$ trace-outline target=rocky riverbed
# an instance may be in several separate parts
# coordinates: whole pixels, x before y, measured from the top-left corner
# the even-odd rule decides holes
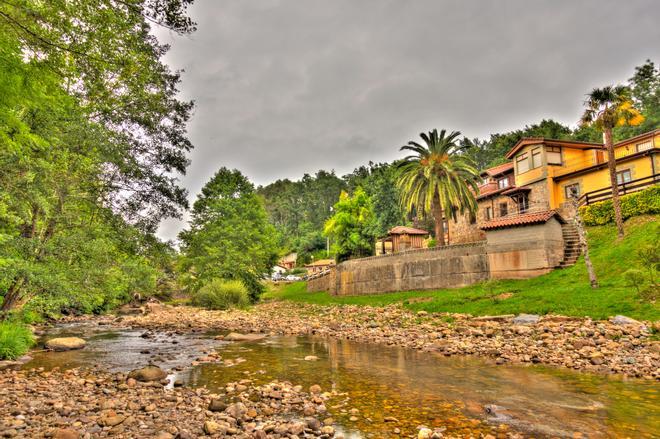
[[[258,305],[248,311],[210,311],[187,307],[174,307],[157,304],[147,307],[144,314],[119,317],[122,324],[155,330],[171,330],[183,333],[191,331],[230,331],[303,335],[317,335],[438,352],[446,356],[463,355],[475,355],[493,359],[496,364],[515,363],[538,363],[592,372],[614,374],[653,380],[660,380],[660,342],[653,339],[651,329],[656,322],[640,322],[620,316],[605,321],[557,316],[507,316],[473,317],[465,315],[431,314],[424,312],[413,313],[399,306],[380,308],[361,306],[322,306],[284,302],[272,302]]]
[[[324,401],[330,396],[317,385],[306,390],[287,382],[273,382],[256,387],[248,377],[236,383],[228,383],[224,393],[214,394],[203,388],[194,389],[163,386],[167,381],[141,381],[135,378],[150,378],[149,371],[142,375],[73,369],[66,371],[6,371],[0,374],[0,437],[17,437],[65,439],[97,437],[179,439],[193,438],[198,436],[248,438],[285,438],[300,437],[319,438],[342,437],[335,434],[334,420],[304,415],[311,413],[324,413]]]

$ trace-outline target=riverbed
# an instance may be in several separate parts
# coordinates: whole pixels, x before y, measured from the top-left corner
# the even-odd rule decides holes
[[[84,350],[65,352],[36,352],[24,368],[51,368],[98,367],[113,371],[126,371],[152,363],[172,372],[171,382],[178,381],[188,387],[205,387],[220,394],[227,384],[249,377],[259,384],[281,379],[307,387],[317,384],[333,393],[327,405],[328,413],[347,437],[396,437],[414,434],[419,426],[442,427],[451,435],[502,433],[513,431],[536,437],[579,437],[602,438],[617,437],[652,438],[660,432],[659,383],[652,381],[630,379],[576,372],[547,366],[496,365],[491,361],[470,357],[453,356],[324,337],[304,336],[270,336],[256,342],[229,342],[217,339],[217,333],[192,333],[158,332],[103,326],[88,323],[60,325],[49,331],[45,338],[66,335],[80,335],[89,342]],[[222,360],[197,361],[216,351]]]

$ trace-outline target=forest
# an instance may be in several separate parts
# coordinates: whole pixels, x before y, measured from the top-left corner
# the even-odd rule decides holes
[[[162,60],[168,49],[153,36],[152,26],[161,26],[183,35],[194,33],[195,25],[185,11],[192,1],[162,0],[131,2],[70,0],[0,2],[0,298],[2,318],[16,318],[26,322],[72,313],[102,313],[133,299],[154,296],[165,300],[182,293],[194,294],[215,280],[240,281],[254,302],[264,290],[260,279],[282,255],[297,251],[300,264],[331,255],[343,258],[357,248],[360,255],[368,255],[374,240],[394,225],[413,224],[431,229],[428,220],[404,209],[396,182],[398,163],[370,162],[341,177],[331,170],[320,170],[296,180],[284,179],[257,188],[240,171],[227,169],[221,164],[191,207],[177,177],[185,174],[192,145],[185,130],[195,103],[179,99],[180,72],[174,71]],[[540,122],[484,139],[460,137],[460,152],[480,169],[503,162],[506,151],[522,137],[533,136],[601,142],[602,133],[593,127],[572,128],[547,118]],[[660,124],[660,74],[655,62],[647,61],[636,68],[627,82],[633,100],[646,119],[640,126],[616,128],[615,141],[654,129]],[[177,243],[160,241],[155,234],[161,219],[178,218],[190,207],[192,219]],[[335,238],[331,229],[343,220],[353,222],[352,212],[359,212],[359,234],[344,242]]]

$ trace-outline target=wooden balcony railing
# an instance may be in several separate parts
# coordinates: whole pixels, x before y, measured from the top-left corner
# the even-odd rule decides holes
[[[652,185],[660,183],[660,173],[655,173],[657,174],[621,183],[617,185],[619,189],[619,195],[623,195],[641,190]],[[612,197],[612,187],[608,186],[603,188],[585,193],[578,198],[578,205],[580,206],[592,204],[596,202],[608,200]]]

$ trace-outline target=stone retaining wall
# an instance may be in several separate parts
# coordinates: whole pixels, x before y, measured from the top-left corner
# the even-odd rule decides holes
[[[337,266],[335,278],[335,295],[359,295],[422,289],[450,288],[468,285],[488,279],[488,259],[485,242],[451,246],[440,248],[416,250],[393,254],[343,262]],[[328,291],[332,292],[331,285]]]
[[[551,271],[562,261],[564,248],[561,224],[552,217],[547,223],[486,231],[487,240],[475,243],[454,245],[438,248],[414,250],[347,261],[339,264],[327,274],[308,281],[307,290],[311,292],[326,291],[334,295],[363,295],[402,291],[461,287],[492,279],[513,279],[534,277]]]

